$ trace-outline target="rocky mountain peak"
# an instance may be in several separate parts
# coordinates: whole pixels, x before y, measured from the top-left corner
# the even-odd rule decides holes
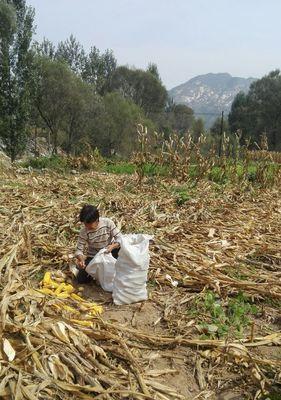
[[[255,81],[255,78],[248,78],[234,77],[227,73],[209,73],[207,74],[197,76],[182,84],[170,90],[169,94],[177,104],[185,104],[193,109],[196,117],[201,117],[205,120],[206,128],[210,127],[215,120],[221,113],[223,110],[226,114],[230,112],[231,105],[237,93],[241,91],[248,92],[250,86],[253,81]]]

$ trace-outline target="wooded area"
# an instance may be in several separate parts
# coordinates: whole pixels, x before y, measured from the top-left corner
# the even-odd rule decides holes
[[[151,130],[163,133],[165,138],[174,133],[181,137],[189,133],[195,140],[202,134],[206,133],[203,121],[196,118],[192,110],[184,104],[174,104],[162,82],[156,64],[149,64],[146,70],[137,69],[126,66],[119,66],[111,50],[101,51],[93,45],[88,54],[73,35],[56,46],[47,39],[40,43],[33,41],[34,27],[34,10],[23,0],[14,1],[0,0],[1,33],[0,52],[0,136],[5,151],[13,161],[23,153],[30,139],[35,139],[39,136],[47,138],[53,154],[57,153],[59,148],[69,154],[82,154],[87,146],[93,149],[98,148],[103,155],[109,157],[116,154],[123,158],[128,158],[136,148],[137,141],[136,132],[137,124],[145,125]],[[248,94],[241,93],[235,98],[229,117],[229,124],[221,125],[220,119],[215,123],[207,137],[209,144],[220,141],[220,137],[224,131],[231,137],[237,132],[241,132],[241,145],[249,140],[253,149],[263,133],[267,135],[270,150],[280,150],[280,109],[281,78],[278,70],[253,83]]]

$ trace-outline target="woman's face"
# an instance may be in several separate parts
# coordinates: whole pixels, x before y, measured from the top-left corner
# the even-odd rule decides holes
[[[97,229],[97,228],[99,224],[99,220],[96,221],[87,223],[84,223],[84,225],[87,231],[88,230],[93,230]]]

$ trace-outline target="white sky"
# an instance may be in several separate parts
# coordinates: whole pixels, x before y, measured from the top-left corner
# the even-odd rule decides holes
[[[260,77],[272,70],[281,67],[281,26],[280,22],[281,10],[281,0],[132,0],[26,0],[36,9],[36,39],[40,41],[44,36],[55,43],[68,38],[71,33],[78,39],[87,51],[93,45],[103,51],[107,48],[112,49],[120,65],[126,64],[145,69],[149,62],[155,62],[158,66],[162,80],[168,89],[180,84],[197,75],[212,72],[228,72],[234,76],[249,77]]]

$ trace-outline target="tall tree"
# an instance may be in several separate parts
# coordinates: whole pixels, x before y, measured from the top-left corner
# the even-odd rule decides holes
[[[189,107],[183,104],[176,104],[172,98],[168,98],[166,106],[164,112],[161,113],[155,122],[156,122],[160,131],[163,132],[165,138],[168,139],[169,135],[174,132],[182,136],[191,130],[194,119],[194,115],[193,110]]]
[[[52,60],[54,60],[56,56],[56,48],[54,44],[50,41],[47,39],[45,37],[41,43],[37,42],[34,43],[33,47],[37,55],[48,58]]]
[[[123,66],[116,69],[112,79],[112,90],[116,90],[125,98],[130,99],[143,109],[147,117],[152,118],[164,110],[167,99],[167,91],[160,81],[150,72],[137,69],[136,70]]]
[[[103,98],[103,107],[102,116],[99,120],[99,122],[95,121],[95,125],[93,128],[92,145],[101,149],[103,155],[110,156],[116,153],[120,155],[127,156],[131,154],[132,150],[136,148],[137,140],[137,124],[140,123],[152,129],[154,128],[153,122],[146,118],[142,109],[130,100],[126,100],[118,93],[107,93]]]
[[[210,133],[214,136],[218,136],[218,138],[221,134],[222,133],[228,133],[229,131],[229,127],[228,122],[225,118],[223,121],[223,127],[222,125],[222,121],[221,117],[217,117],[210,129]]]
[[[95,126],[96,122],[97,114],[100,114],[100,97],[94,93],[90,85],[82,81],[80,77],[73,73],[66,64],[57,60],[53,61],[47,58],[37,57],[38,82],[35,105],[37,111],[45,125],[49,129],[52,145],[53,153],[56,154],[60,145],[68,154],[77,152],[78,143],[83,138],[90,134],[90,127]]]
[[[149,63],[148,67],[147,68],[147,72],[151,73],[156,79],[158,79],[159,82],[161,82],[161,80],[157,65],[158,64],[153,63]]]
[[[244,141],[249,133],[248,131],[250,127],[249,124],[249,104],[247,95],[243,92],[239,92],[236,96],[231,106],[231,110],[228,116],[229,127],[231,132],[235,133],[239,130],[241,133],[241,141]]]
[[[85,81],[93,85],[95,89],[98,94],[103,95],[110,89],[112,78],[117,65],[117,62],[111,50],[106,50],[102,55],[96,47],[92,47],[89,54],[86,59],[85,63],[85,67],[82,76]]]
[[[64,129],[67,136],[63,144],[63,146],[68,154],[79,152],[78,144],[83,139],[87,139],[90,133],[90,127],[95,124],[101,110],[100,104],[101,100],[91,89],[89,85],[76,76],[72,76],[72,82],[70,86],[65,117]]]
[[[4,143],[6,152],[10,157],[13,162],[26,146],[27,136],[27,125],[31,107],[32,97],[31,93],[33,73],[33,56],[30,47],[33,31],[34,12],[32,8],[27,6],[25,0],[0,0],[0,106],[0,135]]]
[[[66,62],[74,73],[80,76],[83,72],[85,67],[86,57],[85,52],[82,46],[76,39],[72,34],[65,42],[61,41],[58,46],[56,53],[56,59]]]
[[[200,136],[205,133],[205,131],[204,120],[201,118],[196,118],[198,119],[194,119],[192,126],[192,130],[191,128],[193,138],[195,142],[197,142]]]
[[[65,64],[58,61],[54,61],[44,58],[37,58],[38,83],[35,104],[39,114],[50,132],[52,143],[53,153],[56,154],[58,150],[59,142],[59,134],[64,128],[65,121],[69,107],[70,89],[71,87],[73,74]]]
[[[247,95],[239,93],[234,100],[229,117],[229,122],[232,133],[233,132],[241,128],[243,136],[251,137],[253,141],[259,142],[262,134],[266,133],[268,140],[269,148],[272,150],[281,150],[281,144],[281,77],[279,69],[271,72],[267,75],[251,84],[250,89]]]

